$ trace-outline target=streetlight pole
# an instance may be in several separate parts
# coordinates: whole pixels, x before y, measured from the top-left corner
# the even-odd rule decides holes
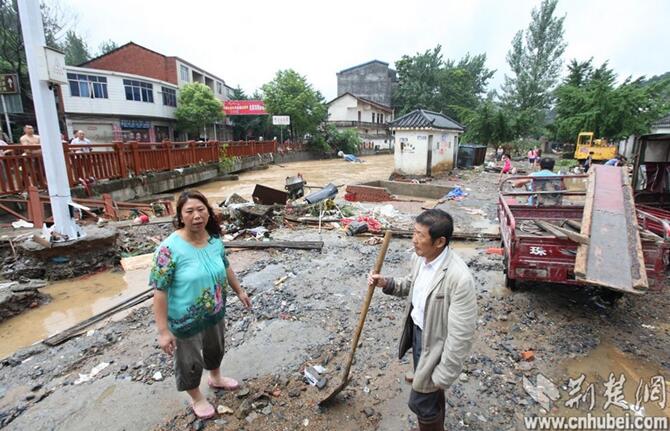
[[[83,235],[81,231],[70,214],[71,197],[64,155],[58,121],[55,99],[50,80],[45,49],[46,44],[41,13],[39,4],[39,0],[18,0],[19,13],[36,117],[40,136],[42,156],[45,170],[54,223],[51,231],[73,240]]]

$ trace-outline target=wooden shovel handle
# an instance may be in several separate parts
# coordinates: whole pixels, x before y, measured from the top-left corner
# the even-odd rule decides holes
[[[353,359],[358,343],[365,321],[371,300],[375,291],[377,282],[376,281],[370,286],[368,286],[366,297],[361,309],[358,325],[354,334],[352,341],[351,353],[344,372],[345,380],[348,376],[353,360]],[[381,249],[379,253],[373,270],[373,274],[379,274],[382,268],[386,253],[388,249],[392,235],[391,231],[387,230],[385,234]]]

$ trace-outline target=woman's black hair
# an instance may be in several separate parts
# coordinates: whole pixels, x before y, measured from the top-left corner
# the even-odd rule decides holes
[[[202,193],[196,190],[187,190],[182,192],[177,202],[176,214],[172,224],[178,229],[182,228],[185,226],[181,217],[181,212],[185,203],[190,199],[196,199],[202,202],[206,206],[209,217],[205,228],[211,237],[216,238],[221,237],[222,233],[221,228],[217,221],[212,208],[207,199]]]

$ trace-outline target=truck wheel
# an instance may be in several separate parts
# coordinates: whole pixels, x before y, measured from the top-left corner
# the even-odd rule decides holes
[[[614,307],[623,296],[623,292],[618,292],[607,289],[602,289],[599,295],[602,300],[607,303],[607,305]]]
[[[507,274],[505,274],[505,286],[511,290],[514,291],[518,290],[517,289],[517,283],[515,279],[512,279],[507,276]]]
[[[508,259],[506,254],[504,254],[503,257],[503,271],[505,275],[505,286],[509,289],[513,291],[517,290],[517,284],[515,279],[513,279],[509,278],[508,273]],[[504,242],[503,244],[503,249],[504,247]]]

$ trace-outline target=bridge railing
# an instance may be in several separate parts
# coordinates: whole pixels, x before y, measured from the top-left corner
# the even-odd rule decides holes
[[[178,142],[165,141],[154,143],[130,142],[115,142],[108,144],[74,145],[63,142],[63,148],[67,172],[62,173],[67,176],[70,186],[92,179],[99,180],[125,178],[134,175],[170,170],[219,161],[220,149],[227,157],[242,157],[276,152],[278,144],[274,141],[220,142],[216,141],[198,142],[194,141]],[[33,185],[40,189],[46,189],[47,183],[40,145],[9,145],[0,147],[0,194],[13,194],[27,191],[29,186]]]

